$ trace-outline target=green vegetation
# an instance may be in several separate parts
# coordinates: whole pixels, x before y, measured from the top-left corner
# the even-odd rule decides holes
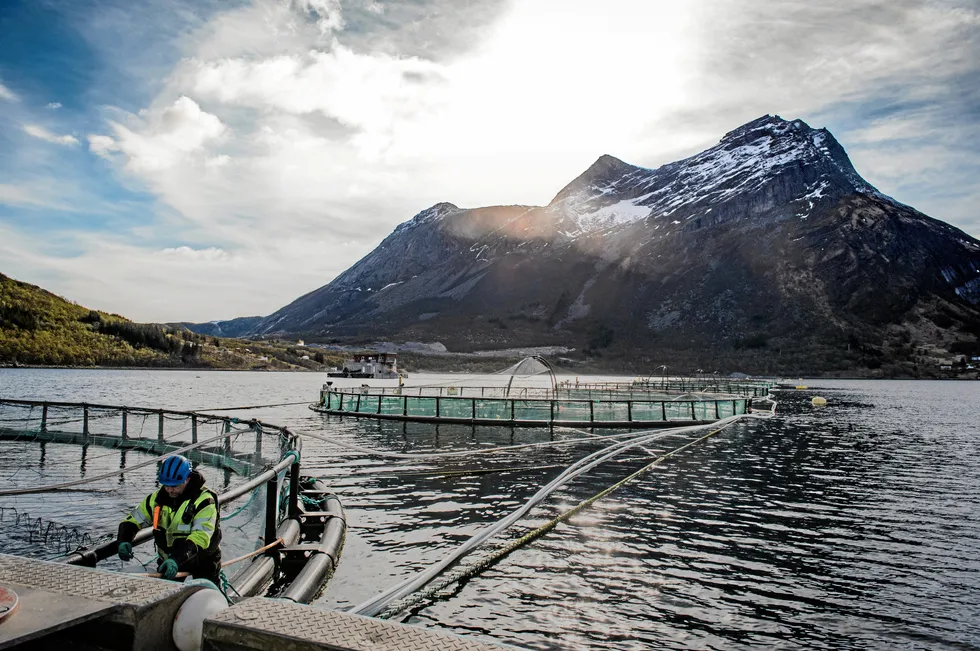
[[[338,356],[273,342],[254,342],[203,336],[180,327],[134,323],[118,315],[87,309],[30,284],[20,282],[0,274],[0,365],[152,367],[184,367],[230,369],[319,370],[341,362]]]

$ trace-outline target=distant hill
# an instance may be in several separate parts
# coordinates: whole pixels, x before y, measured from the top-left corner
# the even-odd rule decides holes
[[[930,376],[931,370],[970,363],[980,350],[980,241],[879,192],[857,173],[844,149],[827,129],[813,129],[803,121],[764,116],[727,133],[716,146],[691,157],[650,170],[605,155],[559,192],[547,206],[496,206],[466,210],[441,202],[399,225],[376,249],[326,285],[299,298],[255,324],[244,336],[294,336],[338,342],[371,340],[441,342],[453,351],[552,345],[576,347],[573,358],[614,361],[624,370],[667,364],[674,368],[785,374],[842,372],[855,375]]]
[[[135,323],[118,315],[92,310],[68,301],[41,288],[0,274],[0,365],[225,368],[223,369],[319,370],[326,364],[337,364],[339,356],[268,342],[257,343],[217,338],[191,332],[183,327]]]

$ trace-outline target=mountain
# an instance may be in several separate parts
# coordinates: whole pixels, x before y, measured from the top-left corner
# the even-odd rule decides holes
[[[41,366],[99,366],[182,367],[234,369],[321,370],[324,364],[338,363],[340,357],[328,359],[321,353],[311,353],[304,358],[304,351],[272,344],[223,340],[194,333],[184,328],[164,325],[135,323],[123,317],[82,307],[41,288],[0,274],[0,366],[34,365]]]
[[[229,337],[233,338],[246,335],[256,327],[263,317],[257,316],[252,316],[248,317],[241,317],[224,321],[214,321],[203,323],[192,323],[182,322],[173,325],[185,328],[197,333],[209,336],[224,337]]]
[[[566,344],[637,369],[664,362],[704,368],[721,366],[773,373],[852,371],[915,375],[966,354],[980,354],[980,243],[965,233],[882,194],[859,175],[833,134],[800,121],[765,115],[726,134],[716,146],[689,158],[649,170],[604,155],[544,206],[496,206],[466,210],[441,202],[401,224],[374,250],[334,280],[255,323],[248,335],[300,334],[331,339],[440,341],[452,350]]]

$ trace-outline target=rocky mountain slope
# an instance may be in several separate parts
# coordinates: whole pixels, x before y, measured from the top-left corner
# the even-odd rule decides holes
[[[843,148],[828,131],[766,115],[725,135],[718,145],[690,158],[649,170],[604,155],[543,207],[508,205],[465,210],[448,203],[437,204],[397,227],[377,248],[337,278],[250,326],[248,336],[295,334],[332,339],[441,341],[454,350],[563,343],[640,369],[661,362],[713,369],[722,366],[774,373],[862,370],[912,375],[958,355],[980,354],[980,242],[879,192],[856,173]]]

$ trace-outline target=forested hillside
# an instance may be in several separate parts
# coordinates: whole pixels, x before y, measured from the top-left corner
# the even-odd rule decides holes
[[[36,286],[21,282],[0,274],[0,365],[186,367],[240,369],[316,370],[339,361],[315,352],[282,344],[223,339],[194,333],[182,327],[135,323],[118,315],[92,310],[68,301]]]

